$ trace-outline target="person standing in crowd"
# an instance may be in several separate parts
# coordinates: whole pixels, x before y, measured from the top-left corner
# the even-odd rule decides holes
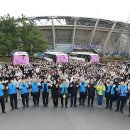
[[[117,92],[117,96],[118,94],[117,101],[117,109],[114,111],[117,112],[120,110],[121,113],[123,113],[123,109],[125,105],[125,103],[127,96],[127,91],[128,93],[127,88],[129,88],[125,85],[124,81],[121,81],[120,86],[119,84],[117,90],[116,88]]]
[[[128,90],[129,102],[129,115],[128,115],[130,118],[130,82],[128,85]]]
[[[21,81],[22,80],[18,77],[13,79],[15,80],[14,81],[17,85],[18,87],[19,85]],[[21,95],[20,91],[17,91],[17,99],[22,99],[21,96]]]
[[[9,93],[10,99],[11,111],[15,110],[14,109],[14,108],[17,109],[18,109],[17,104],[17,90],[18,88],[17,83],[16,83],[12,80],[11,79],[10,83],[9,83],[7,88]]]
[[[5,87],[4,96],[7,103],[8,101],[8,95],[9,97],[8,91],[6,87],[8,86],[8,80],[5,80],[4,87]]]
[[[61,108],[65,107],[64,106],[64,99],[65,101],[65,106],[67,109],[68,99],[68,86],[65,80],[66,79],[64,79],[60,86],[60,90],[61,100]]]
[[[82,105],[85,106],[85,102],[86,94],[86,87],[87,87],[84,79],[83,78],[79,85],[79,90],[80,88],[79,92],[80,91],[79,104],[80,107]]]
[[[112,80],[111,79],[110,84],[107,85],[106,94],[106,109],[110,108],[112,111],[112,107],[114,99],[115,89],[115,85],[114,85]]]
[[[129,95],[127,91],[127,94],[125,100],[125,104],[124,104],[125,106],[129,97],[128,95]],[[126,87],[127,85],[127,90],[128,90],[128,86],[129,80],[126,80],[125,83]]]
[[[32,93],[34,106],[39,106],[39,85],[36,79],[34,79],[34,80],[31,84]]]
[[[117,93],[116,89],[118,88],[119,82],[118,78],[115,78],[114,80],[115,88],[114,101],[117,101]]]
[[[78,85],[76,79],[74,78],[75,79],[71,82],[70,87],[71,101],[70,107],[74,107],[72,106],[77,107],[76,102],[77,104],[77,99]]]
[[[25,103],[28,108],[29,104],[29,92],[28,91],[29,87],[27,83],[26,84],[25,80],[24,78],[20,84],[20,87],[22,100],[23,108],[25,108]]]
[[[27,85],[28,83],[29,88],[31,88],[31,86],[32,78],[28,77],[26,80]],[[32,99],[32,94],[31,89],[28,89],[29,93],[29,98]]]
[[[48,84],[46,79],[44,79],[44,81],[41,86],[42,86],[42,95],[43,103],[44,107],[48,107],[48,103],[49,91],[49,84]]]
[[[0,101],[1,105],[2,113],[7,113],[5,111],[5,107],[4,94],[4,86],[1,82],[0,80]]]
[[[107,91],[107,85],[108,85],[110,81],[111,80],[107,79],[108,80],[104,79],[103,82],[105,86],[105,87]],[[107,94],[105,90],[105,92],[105,99]]]
[[[88,84],[88,107],[90,107],[90,99],[91,101],[91,107],[93,107],[93,105],[95,94],[95,88],[96,88],[94,83],[93,78],[91,78],[89,83]]]
[[[52,73],[52,78],[57,81],[59,77],[58,72],[56,71],[54,71],[53,75]]]
[[[4,90],[4,97],[6,102],[8,102],[8,89],[7,91],[8,82],[9,81],[5,80],[3,86],[4,84],[5,89]]]
[[[52,95],[54,107],[58,107],[58,103],[59,91],[58,85],[55,79],[54,82],[53,82],[51,90],[52,90]]]
[[[103,99],[106,89],[101,79],[99,82],[99,83],[96,88],[97,92],[97,97],[98,103],[98,107],[101,108],[103,103]]]

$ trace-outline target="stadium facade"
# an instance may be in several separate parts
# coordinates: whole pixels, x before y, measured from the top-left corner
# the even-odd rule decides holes
[[[68,51],[74,48],[93,48],[94,50],[106,52],[111,51],[116,51],[121,52],[121,51],[125,52],[129,52],[130,42],[130,24],[128,23],[121,22],[94,18],[78,17],[52,16],[47,16],[45,17],[32,17],[26,18],[29,20],[35,23],[43,32],[48,42],[49,48],[50,49],[58,50],[63,51]]]

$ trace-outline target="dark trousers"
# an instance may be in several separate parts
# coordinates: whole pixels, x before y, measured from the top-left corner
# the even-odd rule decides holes
[[[82,105],[80,104],[84,105],[86,96],[86,92],[80,92],[79,104]]]
[[[128,93],[125,99],[125,105],[126,105],[128,98],[129,100],[129,96]]]
[[[34,106],[38,105],[37,106],[40,104],[39,103],[39,92],[35,93],[36,92],[32,93]]]
[[[58,105],[58,97],[53,97],[53,101],[54,107],[57,107]]]
[[[61,97],[61,105],[64,106],[64,99],[65,101],[65,106],[67,106],[68,102],[68,98],[67,95],[65,99],[63,98],[63,94]]]
[[[6,91],[5,90],[4,95],[6,102],[8,102],[8,91]]]
[[[43,103],[44,105],[48,105],[48,99],[49,93],[47,92],[43,92],[42,95]]]
[[[129,100],[129,115],[130,113],[130,98]]]
[[[124,96],[118,96],[117,99],[117,110],[120,111],[118,110],[123,111],[124,105],[125,107],[125,103],[126,97]]]
[[[113,103],[114,99],[114,95],[107,95],[106,98],[106,105],[107,109],[108,107],[112,108]]]
[[[16,108],[17,108],[17,94],[10,94],[10,104],[13,109]]]
[[[72,105],[76,106],[77,100],[77,95],[75,95],[71,94],[71,106],[74,106]]]
[[[27,93],[25,94],[21,94],[22,99],[22,103],[25,108],[25,103],[28,107],[29,99],[29,94]]]
[[[5,110],[5,106],[4,97],[0,97],[0,100],[2,112],[6,111]]]
[[[117,101],[117,97],[118,97],[116,92],[114,96],[114,101]]]
[[[93,106],[94,98],[95,97],[89,97],[88,95],[88,105],[90,105],[90,99],[91,101],[91,106]]]

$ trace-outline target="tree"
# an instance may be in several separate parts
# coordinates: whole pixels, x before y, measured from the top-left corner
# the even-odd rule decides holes
[[[0,18],[0,46],[3,46],[7,48],[7,50],[6,48],[8,54],[10,54],[13,49],[17,49],[18,47],[18,27],[16,22],[14,18],[12,17],[9,16],[11,15],[6,15],[8,16],[4,16]]]
[[[2,57],[3,56],[7,55],[7,47],[5,46],[0,46],[0,51],[1,49],[0,53]]]
[[[8,53],[9,54],[14,50],[19,50],[26,51],[30,54],[32,54],[32,53],[45,50],[47,47],[47,42],[43,34],[35,24],[30,21],[27,20],[25,16],[23,16],[23,15],[16,20],[14,17],[10,17],[10,15],[8,15],[0,18],[0,46],[6,48],[7,53],[5,53],[6,54]],[[1,50],[0,52],[1,54]]]
[[[47,41],[46,41],[44,36],[42,32],[40,31],[38,27],[36,27],[34,23],[30,21],[27,22],[26,18],[23,15],[22,17],[18,19],[19,23],[20,27],[19,25],[19,31],[20,29],[19,33],[21,45],[22,48],[20,49],[28,51],[28,53],[32,54],[32,53],[45,50],[47,47]]]

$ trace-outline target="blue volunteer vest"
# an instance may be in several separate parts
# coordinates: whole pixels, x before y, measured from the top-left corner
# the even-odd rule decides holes
[[[4,84],[0,84],[0,96],[4,96],[3,85]]]
[[[127,94],[128,86],[124,85],[123,90],[122,92],[122,86],[120,85],[118,85],[118,90],[117,94],[120,96],[127,96]]]
[[[114,95],[115,93],[114,86],[112,84],[111,93],[110,90],[110,84],[109,86],[108,84],[106,93],[109,93],[109,91],[111,95]]]
[[[44,92],[44,90],[45,84],[43,82],[42,84],[42,92]],[[47,92],[49,92],[48,83],[46,83],[46,87]]]
[[[8,90],[9,94],[17,94],[17,84],[15,83],[13,84],[9,83],[8,86]]]
[[[63,94],[65,93],[68,94],[68,89],[67,88],[68,86],[64,84],[61,84],[61,89],[60,93]]]
[[[31,86],[32,86],[32,92],[39,92],[38,82],[34,83],[34,81]]]
[[[23,83],[25,84],[21,83],[20,85],[21,89],[21,94],[27,94],[28,92],[28,87],[27,83]]]
[[[79,84],[80,88],[80,92],[86,92],[86,84],[85,81],[83,85],[82,82]]]

